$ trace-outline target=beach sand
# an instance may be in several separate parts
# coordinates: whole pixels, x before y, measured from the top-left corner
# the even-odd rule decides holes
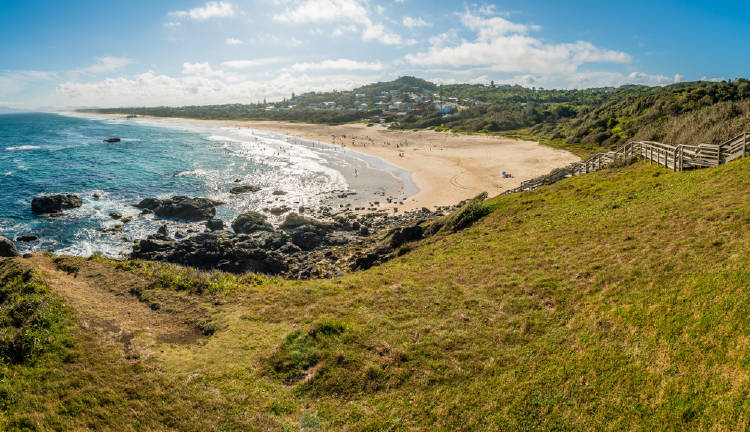
[[[408,199],[400,209],[407,210],[452,205],[486,191],[491,197],[518,186],[521,182],[544,174],[580,160],[570,152],[541,145],[535,142],[516,140],[487,135],[467,135],[429,130],[411,131],[393,131],[380,125],[368,126],[363,123],[347,124],[334,126],[314,124],[267,121],[234,121],[147,117],[139,115],[139,119],[198,124],[207,126],[242,127],[271,131],[310,140],[337,144],[365,154],[378,157],[390,164],[411,172],[414,184],[419,188],[419,192]],[[503,178],[502,171],[510,173],[513,178]]]

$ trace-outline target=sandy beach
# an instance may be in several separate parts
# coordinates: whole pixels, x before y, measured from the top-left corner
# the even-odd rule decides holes
[[[331,126],[327,125],[266,121],[232,121],[138,116],[142,119],[199,124],[208,126],[241,127],[271,131],[310,140],[341,145],[368,155],[379,157],[390,164],[411,172],[414,184],[419,188],[419,192],[410,198],[401,209],[406,210],[424,207],[431,208],[439,206],[451,205],[486,191],[492,197],[517,186],[523,181],[548,173],[552,170],[579,160],[577,156],[566,151],[541,145],[536,142],[508,139],[487,135],[468,135],[428,130],[414,131],[394,131],[379,125],[370,126],[360,123]],[[502,171],[512,174],[512,178],[503,178]]]

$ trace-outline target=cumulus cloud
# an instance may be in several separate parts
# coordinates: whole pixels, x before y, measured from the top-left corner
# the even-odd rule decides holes
[[[405,27],[410,28],[427,27],[432,25],[421,18],[413,18],[409,16],[403,16],[402,23]]]
[[[19,93],[41,82],[47,82],[58,78],[58,74],[53,72],[40,71],[34,70],[10,70],[0,72],[0,96],[4,96]]]
[[[535,26],[515,23],[500,17],[488,15],[492,10],[485,9],[477,12],[467,11],[461,15],[461,23],[476,34],[473,40],[458,39],[455,32],[432,38],[430,48],[426,51],[408,55],[404,58],[410,64],[420,66],[483,67],[495,72],[514,73],[575,73],[581,65],[589,63],[608,63],[623,64],[631,62],[631,57],[624,52],[602,49],[587,41],[553,44],[527,34],[539,28]]]
[[[202,7],[193,8],[193,9],[170,12],[168,16],[179,18],[186,18],[198,21],[204,21],[213,18],[222,18],[235,16],[240,11],[232,3],[221,1],[209,1]]]
[[[232,69],[250,69],[258,67],[263,66],[280,63],[286,61],[286,59],[282,57],[268,57],[266,58],[261,58],[249,60],[238,60],[226,61],[222,63],[222,66]]]
[[[59,85],[56,90],[58,97],[68,105],[101,106],[105,100],[107,106],[142,106],[238,103],[252,103],[262,99],[277,100],[289,96],[292,92],[321,91],[330,91],[336,89],[351,89],[377,80],[380,76],[338,75],[340,74],[313,77],[303,74],[281,73],[271,78],[263,80],[245,80],[237,82],[231,82],[218,76],[207,76],[207,70],[201,65],[190,64],[189,71],[203,73],[195,75],[176,77],[148,72],[138,75],[131,79],[123,77],[117,78],[110,78],[96,82],[83,83],[67,82]]]
[[[341,25],[333,31],[333,35],[340,35],[347,32],[359,31],[363,41],[376,41],[388,45],[397,45],[411,42],[405,40],[398,34],[386,28],[383,24],[373,21],[370,16],[369,3],[365,0],[292,0],[284,11],[274,16],[276,22],[295,24],[324,23],[341,23]]]
[[[239,39],[233,38],[227,38],[225,41],[226,44],[232,46],[242,45],[243,43],[243,41]]]
[[[115,72],[135,62],[132,59],[124,57],[105,56],[95,58],[96,62],[88,67],[77,69],[73,72],[97,74]]]
[[[340,59],[336,60],[327,60],[316,63],[298,63],[291,66],[290,70],[297,72],[328,70],[347,71],[381,71],[384,69],[384,65],[378,61],[379,62],[362,62],[346,59]]]

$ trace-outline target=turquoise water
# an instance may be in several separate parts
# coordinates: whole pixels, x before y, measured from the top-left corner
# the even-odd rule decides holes
[[[326,144],[310,142],[265,131],[224,127],[204,127],[186,124],[128,119],[107,119],[49,114],[13,114],[0,116],[0,235],[13,239],[24,234],[34,234],[41,239],[32,243],[17,243],[22,252],[49,251],[86,256],[96,252],[117,256],[129,252],[133,241],[155,231],[165,221],[138,216],[139,210],[130,205],[146,197],[168,197],[176,195],[202,196],[226,202],[218,208],[217,217],[229,222],[241,212],[249,209],[256,210],[285,204],[290,207],[353,204],[370,199],[376,194],[405,198],[415,192],[408,173],[387,165],[379,160]],[[30,209],[31,199],[37,194],[74,193],[83,199],[84,207],[66,211],[62,217],[35,216]],[[112,211],[135,217],[133,223],[124,224],[122,233],[106,233],[101,231],[118,223],[109,216]],[[259,193],[237,196],[229,194],[227,190],[238,184],[249,184],[263,187]],[[168,221],[174,230],[203,229],[198,225]],[[341,191],[355,191],[358,195],[345,199],[337,198]],[[122,137],[120,143],[103,143],[109,137]],[[289,193],[280,197],[272,195],[277,188]]]

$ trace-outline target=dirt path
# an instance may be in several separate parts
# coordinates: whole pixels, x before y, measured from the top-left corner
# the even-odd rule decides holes
[[[112,267],[102,263],[80,259],[72,259],[63,262],[71,266],[64,271],[52,259],[41,254],[34,254],[30,260],[42,274],[50,288],[62,296],[70,307],[77,311],[79,320],[84,328],[93,329],[105,339],[122,344],[124,351],[129,358],[142,358],[151,356],[153,346],[160,343],[188,344],[194,343],[201,337],[201,333],[193,326],[187,323],[177,315],[154,310],[130,293],[135,289],[147,287],[148,282],[138,276],[123,272],[113,272]]]

